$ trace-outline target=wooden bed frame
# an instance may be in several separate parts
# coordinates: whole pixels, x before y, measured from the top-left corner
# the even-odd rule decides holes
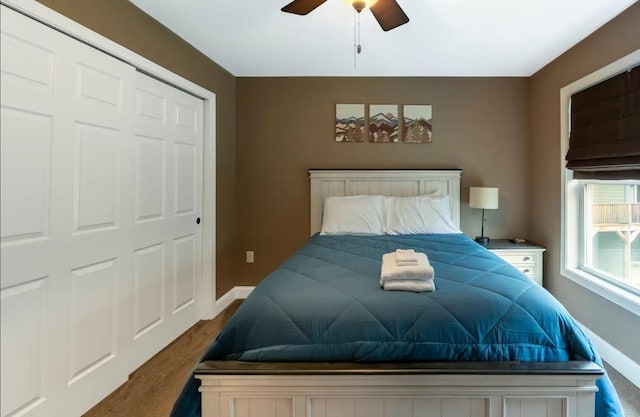
[[[202,417],[525,417],[595,417],[595,381],[603,375],[602,369],[594,363],[581,361],[557,362],[474,362],[360,363],[264,363],[228,361],[204,361],[196,368],[196,377],[201,380]],[[310,233],[314,234],[320,230],[324,200],[327,196],[376,194],[402,196],[424,194],[447,195],[451,197],[451,213],[456,225],[460,220],[460,170],[310,170],[311,187],[310,202]]]

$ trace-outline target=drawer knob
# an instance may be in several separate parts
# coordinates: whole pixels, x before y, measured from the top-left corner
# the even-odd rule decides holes
[[[525,269],[521,272],[525,273],[525,274],[530,272],[529,269]]]
[[[530,259],[530,257],[529,256],[525,256],[523,259],[523,261],[529,261]]]

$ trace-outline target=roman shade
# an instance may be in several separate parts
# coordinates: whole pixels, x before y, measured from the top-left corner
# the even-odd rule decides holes
[[[574,179],[609,179],[613,180],[640,179],[640,64],[624,72],[572,95],[571,100],[571,127],[569,147],[566,157],[566,167],[574,171]]]

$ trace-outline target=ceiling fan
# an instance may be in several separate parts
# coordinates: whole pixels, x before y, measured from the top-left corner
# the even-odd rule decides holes
[[[359,13],[364,9],[368,7],[384,31],[388,31],[404,24],[410,20],[395,0],[351,0],[347,2]],[[282,8],[281,11],[300,15],[306,15],[327,1],[325,0],[294,0]]]

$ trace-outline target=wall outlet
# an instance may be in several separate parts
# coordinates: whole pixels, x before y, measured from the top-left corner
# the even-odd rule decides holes
[[[246,263],[254,263],[254,251],[246,251]]]

